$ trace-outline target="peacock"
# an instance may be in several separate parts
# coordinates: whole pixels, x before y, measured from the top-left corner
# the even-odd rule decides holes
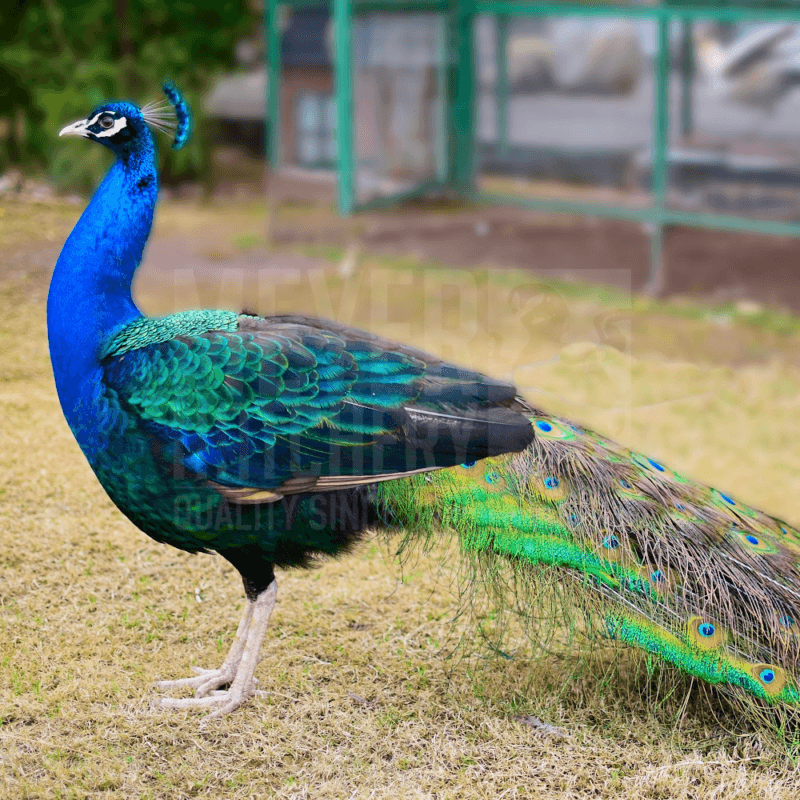
[[[160,104],[106,103],[59,133],[92,139],[112,151],[116,159],[66,241],[53,272],[47,305],[49,347],[60,404],[73,435],[110,499],[132,523],[155,540],[192,553],[217,552],[240,572],[247,602],[232,645],[220,668],[157,684],[174,695],[158,698],[164,707],[208,709],[212,718],[232,711],[257,693],[254,672],[276,598],[276,569],[306,567],[349,550],[373,531],[402,532],[410,540],[455,534],[463,557],[482,563],[502,563],[529,582],[550,578],[587,599],[600,637],[627,644],[761,708],[790,709],[800,706],[800,531],[717,490],[691,481],[657,460],[630,451],[582,427],[527,403],[513,386],[408,347],[332,321],[296,315],[262,317],[223,310],[186,311],[154,319],[143,315],[132,300],[131,285],[150,233],[158,191],[153,128],[173,134],[176,149],[190,137],[191,115],[176,86],[167,82]]]

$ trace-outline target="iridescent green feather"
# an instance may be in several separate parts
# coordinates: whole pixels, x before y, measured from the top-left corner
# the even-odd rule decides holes
[[[603,636],[638,647],[707,682],[771,705],[800,706],[800,537],[787,525],[739,503],[728,495],[687,480],[655,460],[628,451],[581,428],[531,408],[531,419],[537,438],[525,451],[380,486],[379,495],[388,525],[411,529],[410,539],[442,529],[457,532],[464,554],[481,560],[488,554],[510,560],[517,569],[553,568],[571,587],[586,595]],[[525,597],[515,601],[524,608]]]

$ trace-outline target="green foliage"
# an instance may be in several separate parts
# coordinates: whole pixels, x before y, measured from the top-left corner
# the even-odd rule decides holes
[[[0,16],[0,27],[9,32],[8,41],[0,50],[0,124],[0,143],[0,170],[10,162],[45,165],[49,176],[63,189],[89,190],[107,167],[108,156],[98,148],[83,148],[77,161],[74,148],[54,148],[55,140],[62,126],[87,115],[97,104],[113,99],[130,99],[142,103],[158,97],[163,79],[170,78],[179,85],[194,109],[196,120],[194,139],[182,152],[170,154],[168,168],[161,171],[166,182],[203,178],[207,171],[208,129],[200,113],[201,97],[217,74],[232,67],[235,42],[258,26],[258,17],[242,0],[180,0],[166,4],[157,0],[80,0],[62,5],[53,0],[31,0]],[[162,152],[169,152],[162,138]]]

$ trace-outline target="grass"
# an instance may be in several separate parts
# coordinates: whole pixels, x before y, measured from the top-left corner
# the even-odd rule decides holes
[[[377,539],[319,570],[279,575],[279,602],[257,674],[267,695],[201,732],[196,714],[154,711],[152,682],[220,661],[230,642],[243,600],[238,575],[219,558],[184,554],[153,542],[130,525],[111,505],[84,462],[60,414],[48,364],[45,323],[46,268],[0,271],[0,788],[2,797],[250,798],[484,798],[795,798],[800,780],[791,763],[764,748],[718,700],[680,680],[677,697],[657,701],[636,661],[623,653],[610,669],[602,652],[568,687],[559,686],[548,662],[529,666],[518,659],[446,660],[440,652],[468,628],[452,620],[456,602],[446,542],[399,568],[390,546]],[[145,277],[136,291],[151,313],[213,300],[220,305],[323,314],[397,338],[516,381],[529,399],[578,420],[773,513],[798,521],[796,499],[800,494],[800,372],[797,325],[776,324],[768,312],[756,323],[735,311],[642,302],[610,293],[509,272],[468,272],[364,254],[353,277],[344,280],[334,270],[239,276]],[[201,230],[197,248],[226,236],[230,246],[258,233],[259,211],[175,205],[164,208],[158,235]],[[0,264],[11,264],[43,228],[30,207],[5,205]],[[40,208],[59,238],[68,231],[76,211]],[[565,731],[561,738],[531,724],[534,716]]]

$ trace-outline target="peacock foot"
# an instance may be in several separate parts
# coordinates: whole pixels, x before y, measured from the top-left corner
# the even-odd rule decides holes
[[[195,690],[195,697],[200,698],[207,697],[211,692],[232,684],[236,676],[241,657],[234,664],[227,660],[219,669],[207,669],[199,667],[192,667],[193,671],[198,674],[194,677],[156,682],[156,688],[169,690],[187,687]],[[254,678],[254,685],[258,686],[258,680]],[[167,698],[163,698],[165,703]]]
[[[215,690],[205,696],[186,698],[159,698],[158,705],[164,708],[190,709],[201,708],[211,708],[216,707],[212,713],[207,716],[206,720],[217,718],[225,715],[235,710],[245,702],[253,697],[266,697],[266,692],[255,688],[256,682],[252,681],[249,686],[241,686],[237,687],[233,685],[227,690]]]
[[[254,600],[248,600],[233,643],[223,664],[217,669],[204,669],[193,666],[196,676],[182,679],[161,681],[156,684],[158,689],[195,688],[195,696],[191,698],[158,698],[157,705],[167,708],[206,708],[218,706],[206,719],[217,718],[229,713],[254,696],[262,696],[266,694],[257,688],[258,682],[254,677],[261,646],[276,599],[277,587],[275,580]]]

